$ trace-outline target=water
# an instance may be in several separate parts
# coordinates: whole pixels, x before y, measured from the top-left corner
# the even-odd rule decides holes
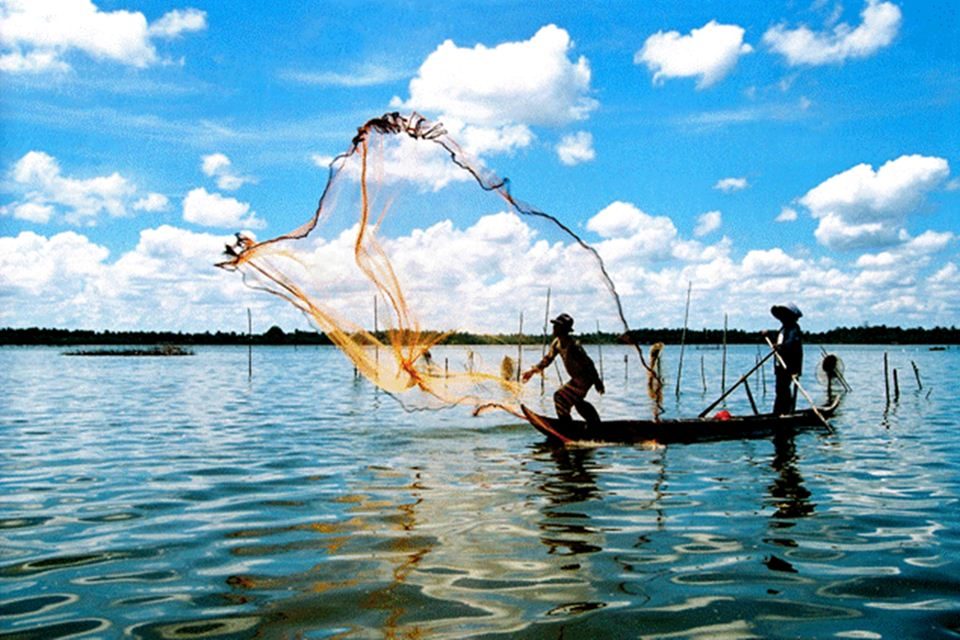
[[[548,447],[532,428],[503,413],[473,419],[462,409],[412,414],[364,381],[354,381],[350,366],[331,348],[263,348],[254,352],[254,379],[248,380],[245,348],[201,348],[187,358],[68,358],[49,348],[0,348],[0,638],[452,638],[475,637],[568,638],[624,637],[944,638],[960,636],[959,408],[960,349],[837,347],[854,391],[845,398],[833,432],[815,431],[777,439],[649,448],[621,446],[559,450]],[[695,415],[719,394],[720,350],[686,349],[681,401],[668,378],[667,415]],[[635,359],[624,372],[623,349],[603,348],[608,394],[597,406],[605,416],[649,416]],[[883,350],[900,373],[900,401],[884,410]],[[756,361],[755,347],[732,347],[727,382]],[[806,386],[821,400],[824,393],[813,377],[818,348],[808,345]],[[772,405],[772,380],[750,380],[762,405]],[[735,392],[726,408],[737,413],[749,410],[744,394]],[[909,361],[918,364],[924,387],[919,390]],[[700,357],[711,389],[701,389]]]

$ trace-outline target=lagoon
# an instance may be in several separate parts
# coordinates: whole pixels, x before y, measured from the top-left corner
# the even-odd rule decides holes
[[[333,347],[257,347],[250,379],[244,347],[197,347],[195,356],[180,358],[66,358],[55,348],[0,348],[0,638],[600,638],[753,637],[814,638],[947,638],[960,636],[960,405],[960,350],[932,351],[927,346],[828,346],[843,359],[851,387],[833,421],[835,429],[766,440],[646,447],[551,448],[530,426],[503,412],[473,418],[465,408],[409,413],[396,400],[353,376],[351,364]],[[678,348],[666,349],[666,416],[695,415],[719,395],[720,350],[686,348],[680,398],[673,395]],[[625,347],[604,346],[607,393],[597,405],[603,416],[650,416],[643,379]],[[731,346],[727,368],[728,384],[756,361],[756,347]],[[883,352],[899,373],[900,397],[887,407],[883,382]],[[820,347],[807,344],[805,386],[820,400],[825,394],[814,373]],[[516,348],[478,347],[476,351],[491,363]],[[733,393],[726,407],[734,413],[750,410],[743,393]],[[772,379],[764,396],[761,381],[750,381],[760,404],[772,405]]]

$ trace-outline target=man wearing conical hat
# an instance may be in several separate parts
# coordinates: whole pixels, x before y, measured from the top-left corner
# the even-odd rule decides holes
[[[784,305],[773,305],[770,313],[781,322],[781,327],[778,333],[775,348],[781,358],[774,358],[774,367],[776,396],[773,410],[774,414],[781,415],[793,413],[795,409],[796,393],[792,382],[793,376],[799,377],[802,372],[803,353],[802,338],[802,333],[798,323],[803,314],[794,303],[788,303]]]

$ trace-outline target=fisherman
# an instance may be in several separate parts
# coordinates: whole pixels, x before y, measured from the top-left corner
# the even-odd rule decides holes
[[[771,314],[782,323],[774,347],[780,356],[774,359],[775,384],[776,394],[773,410],[773,414],[780,415],[793,413],[795,409],[796,393],[793,383],[793,378],[801,376],[803,356],[802,333],[797,321],[802,317],[802,313],[794,303],[788,303],[784,305],[775,305],[771,307]]]
[[[585,398],[590,388],[594,386],[600,394],[605,394],[605,387],[598,374],[594,363],[578,341],[571,336],[574,320],[570,315],[563,313],[551,320],[553,339],[546,354],[541,361],[523,373],[522,379],[525,383],[536,373],[542,373],[559,354],[571,379],[554,393],[554,399],[557,415],[560,420],[566,422],[571,421],[571,407],[575,407],[586,422],[589,429],[599,427],[600,419],[596,410]]]

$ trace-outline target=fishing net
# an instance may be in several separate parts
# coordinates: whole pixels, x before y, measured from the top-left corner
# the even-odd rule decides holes
[[[294,231],[259,242],[247,233],[239,233],[219,266],[242,273],[245,283],[284,299],[297,308],[351,360],[357,371],[412,409],[460,405],[503,408],[515,413],[525,397],[543,395],[541,384],[520,385],[519,374],[540,359],[544,333],[550,334],[546,318],[563,311],[577,318],[582,332],[602,323],[609,332],[625,333],[628,329],[617,293],[598,253],[560,220],[514,199],[508,184],[467,155],[442,127],[419,116],[390,113],[360,126],[348,149],[330,162],[328,178],[314,214]],[[562,367],[548,372],[552,387],[563,381]],[[484,347],[456,345],[463,341],[489,343]],[[517,346],[522,332],[530,343],[522,350]],[[545,311],[545,298],[550,295],[550,309]]]

